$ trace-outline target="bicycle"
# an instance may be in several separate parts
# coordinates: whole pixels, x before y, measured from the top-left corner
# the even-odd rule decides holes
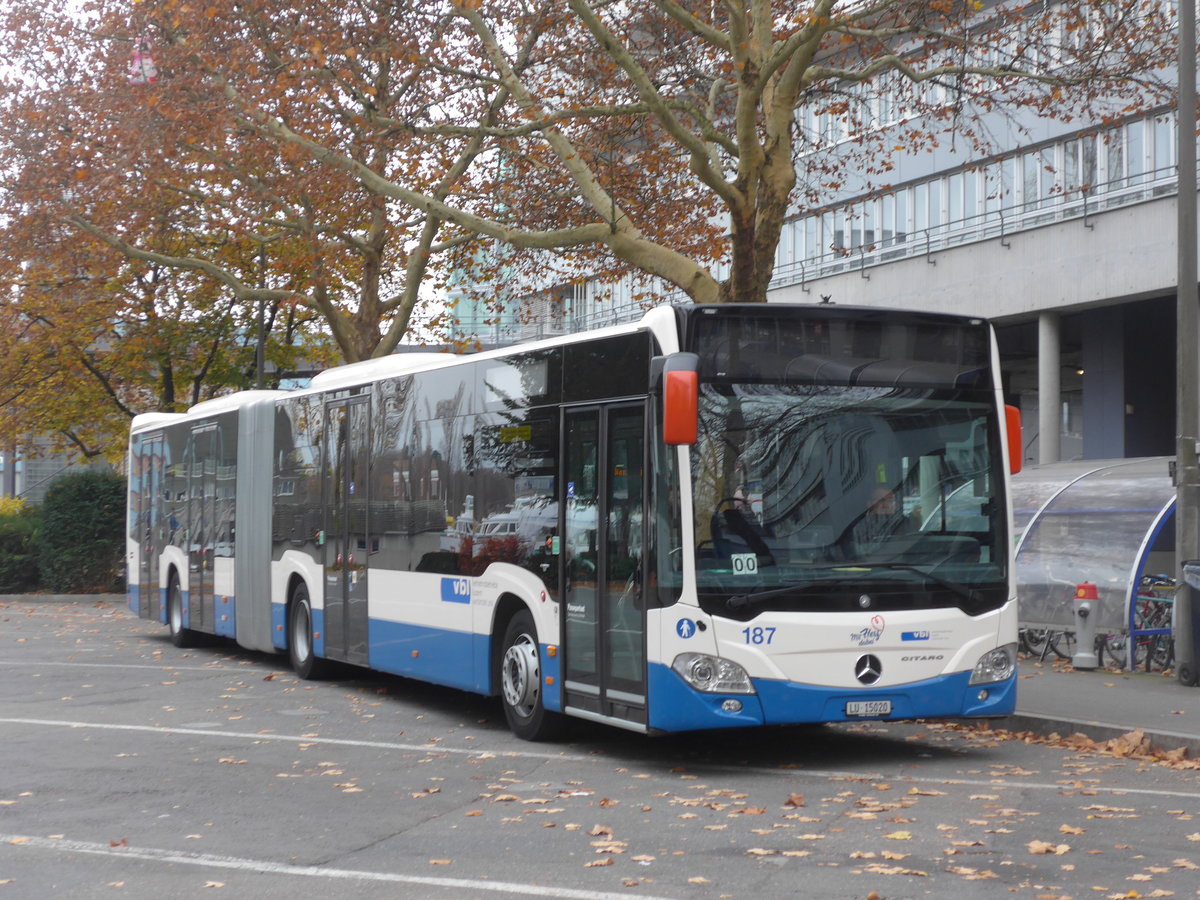
[[[1069,660],[1074,656],[1076,640],[1074,631],[1068,629],[1024,628],[1019,628],[1019,647],[1029,655],[1036,657],[1043,662],[1050,653],[1061,659]]]
[[[1101,668],[1106,666],[1105,657],[1110,660],[1106,667],[1133,670],[1144,667],[1146,671],[1161,671],[1169,668],[1174,658],[1174,646],[1170,630],[1176,582],[1174,578],[1164,575],[1147,575],[1142,578],[1135,601],[1134,619],[1135,625],[1131,632],[1097,636],[1097,655]]]

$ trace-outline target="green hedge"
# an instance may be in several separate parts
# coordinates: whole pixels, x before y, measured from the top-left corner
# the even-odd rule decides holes
[[[126,491],[124,478],[111,473],[87,471],[65,476],[55,481],[47,493],[41,509],[40,564],[43,588],[56,593],[91,593],[123,590],[121,579],[124,539]]]
[[[13,512],[0,513],[0,594],[23,593],[37,588],[40,582],[38,535],[40,527],[40,512],[32,508],[16,508]]]

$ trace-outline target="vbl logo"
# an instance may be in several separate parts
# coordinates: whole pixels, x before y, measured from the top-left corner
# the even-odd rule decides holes
[[[448,577],[441,580],[441,598],[443,602],[449,602],[469,604],[471,600],[471,584],[469,579]]]

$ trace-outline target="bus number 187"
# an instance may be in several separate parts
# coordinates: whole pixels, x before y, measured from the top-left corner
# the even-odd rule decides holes
[[[772,643],[776,631],[776,627],[763,627],[749,627],[742,630],[746,644],[759,645],[767,644],[768,645]]]

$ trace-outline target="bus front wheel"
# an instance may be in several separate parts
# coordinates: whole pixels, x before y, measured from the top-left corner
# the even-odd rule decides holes
[[[507,722],[511,731],[519,738],[531,741],[551,740],[562,732],[563,720],[561,715],[547,711],[543,705],[540,655],[535,624],[529,610],[520,610],[509,622],[504,636],[499,675],[502,701]]]
[[[302,679],[309,680],[319,679],[325,676],[327,669],[326,661],[316,656],[314,646],[313,619],[311,601],[306,587],[302,584],[295,589],[288,612],[288,647],[290,661],[293,669]]]

